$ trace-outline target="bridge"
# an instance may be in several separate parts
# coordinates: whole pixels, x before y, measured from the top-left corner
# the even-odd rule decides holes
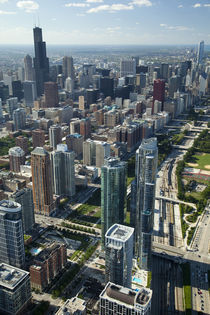
[[[179,204],[183,204],[188,205],[194,208],[195,210],[196,208],[195,204],[187,202],[181,200],[168,197],[162,196],[156,196],[156,200],[164,200],[168,202]]]

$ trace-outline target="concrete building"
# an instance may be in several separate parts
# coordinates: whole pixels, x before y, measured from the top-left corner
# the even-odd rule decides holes
[[[109,144],[106,142],[88,139],[84,142],[83,143],[83,163],[84,165],[100,167],[104,164],[105,157],[106,158],[110,156],[110,144]]]
[[[60,126],[58,125],[53,125],[51,126],[50,126],[49,130],[49,134],[50,146],[54,149],[56,149],[57,145],[61,143],[62,141],[62,130]]]
[[[131,203],[135,205],[131,210],[131,214],[132,220],[131,224],[135,227],[135,251],[136,255],[139,259],[140,266],[142,269],[149,270],[151,267],[151,250],[152,238],[154,215],[155,194],[155,190],[156,176],[158,156],[157,139],[155,138],[151,138],[147,139],[143,139],[142,143],[136,153],[135,181],[132,184],[131,190],[132,199],[136,200]]]
[[[91,134],[91,123],[89,118],[83,118],[85,119],[81,119],[80,124],[80,131],[79,133],[83,136],[85,140],[89,138],[90,138]]]
[[[67,195],[71,197],[76,194],[75,193],[75,176],[74,161],[75,155],[73,151],[68,151],[67,146],[68,145],[62,144],[57,146],[57,150],[52,152],[51,155],[52,174],[53,184],[53,193],[57,195]]]
[[[204,54],[204,41],[201,41],[198,45],[197,59],[197,63],[200,64],[203,62]]]
[[[71,134],[66,136],[66,143],[69,151],[74,151],[76,155],[77,158],[81,158],[83,153],[83,147],[84,137],[77,133],[73,134]]]
[[[53,202],[51,174],[50,159],[49,153],[41,147],[36,147],[31,153],[31,165],[32,175],[33,191],[33,195],[34,207],[35,213],[40,213],[49,216],[53,210]]]
[[[6,109],[11,119],[12,117],[13,119],[13,111],[18,108],[18,98],[16,97],[11,97],[7,99],[6,102]]]
[[[120,122],[120,112],[116,110],[111,110],[109,111],[104,113],[104,125],[108,127],[113,127],[117,126]]]
[[[19,108],[13,111],[13,115],[14,129],[15,131],[24,129],[26,124],[26,113],[24,109],[23,108]]]
[[[104,289],[100,295],[100,315],[120,315],[124,314],[137,315],[151,315],[151,310],[152,290],[145,288],[143,288],[138,291],[126,288],[122,286],[109,282]]]
[[[0,263],[0,297],[1,295],[0,304],[0,312],[3,314],[12,314],[10,315],[24,314],[24,309],[30,304],[31,300],[31,294],[30,281],[29,272],[11,266],[3,263]]]
[[[16,146],[21,148],[25,153],[26,155],[29,151],[29,147],[28,149],[29,144],[28,142],[28,138],[23,136],[19,136],[15,138],[15,142]]]
[[[18,268],[24,268],[25,264],[25,253],[24,244],[23,229],[22,220],[21,205],[15,202],[10,201],[6,200],[2,200],[0,203],[0,232],[1,230],[0,239],[0,262],[2,262],[14,266]]]
[[[71,120],[70,125],[70,134],[72,134],[79,133],[80,135],[80,120],[79,118],[75,118]]]
[[[25,164],[25,152],[19,147],[14,147],[9,149],[9,155],[10,167],[10,171],[17,172],[17,173],[20,172],[20,166]]]
[[[40,129],[35,129],[37,130],[33,130],[32,133],[32,140],[33,148],[39,147],[43,147],[45,143],[45,135],[44,131]]]
[[[123,224],[124,220],[124,210],[126,197],[127,169],[127,163],[114,158],[105,159],[105,164],[101,167],[101,209],[102,239],[102,244],[105,245],[105,234],[112,225],[116,223]]]
[[[31,56],[27,54],[24,58],[24,67],[25,77],[25,81],[33,81],[33,75],[32,60]]]
[[[62,67],[64,78],[65,80],[67,77],[71,77],[69,78],[74,79],[74,71],[73,58],[68,56],[64,56],[63,59],[63,67]]]
[[[134,240],[134,228],[117,224],[115,224],[109,228],[105,235],[105,279],[106,283],[111,282],[127,287],[131,287],[132,271],[133,248]]]
[[[86,301],[81,299],[77,297],[73,297],[73,298],[67,300],[63,306],[56,312],[56,315],[65,315],[69,314],[74,315],[86,315]]]
[[[45,107],[48,108],[58,107],[59,103],[58,90],[58,86],[56,82],[45,82],[44,85],[44,89],[45,103]]]
[[[30,271],[31,287],[35,289],[38,289],[41,293],[59,273],[65,266],[67,262],[67,250],[66,245],[53,242],[50,246],[49,246],[44,249],[36,256],[34,260],[33,265],[30,266]]]
[[[136,73],[136,61],[131,59],[129,60],[121,60],[120,65],[120,77],[124,77],[128,75],[135,75]]]
[[[32,190],[29,188],[25,188],[17,191],[9,197],[10,200],[20,204],[21,205],[22,215],[23,230],[24,234],[26,234],[33,229],[35,222],[34,210],[33,197]]]
[[[24,99],[25,105],[28,107],[34,107],[34,102],[37,98],[37,94],[36,83],[35,81],[26,81],[24,82],[23,83]]]

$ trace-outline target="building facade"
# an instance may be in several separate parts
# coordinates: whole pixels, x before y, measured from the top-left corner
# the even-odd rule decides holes
[[[57,145],[61,143],[62,141],[62,130],[60,126],[58,125],[53,125],[51,126],[50,126],[49,130],[49,134],[50,146],[54,149],[56,149]]]
[[[16,172],[20,172],[20,166],[25,164],[25,152],[19,147],[14,147],[9,149],[9,155],[10,167],[10,171]]]
[[[38,129],[34,130],[32,132],[32,140],[33,148],[39,147],[43,147],[45,143],[45,135],[44,130]]]

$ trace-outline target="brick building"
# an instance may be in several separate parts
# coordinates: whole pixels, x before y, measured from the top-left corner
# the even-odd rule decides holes
[[[32,140],[33,148],[39,147],[43,147],[45,143],[45,135],[44,131],[40,129],[35,129],[37,130],[33,130],[32,133]]]
[[[26,154],[29,152],[28,147],[28,138],[23,136],[19,136],[15,138],[15,140],[16,146],[20,147],[25,153]]]

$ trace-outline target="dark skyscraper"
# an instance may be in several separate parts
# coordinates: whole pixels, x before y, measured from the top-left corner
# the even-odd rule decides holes
[[[156,79],[158,80],[154,80],[153,95],[153,104],[155,100],[162,102],[162,106],[161,110],[163,110],[163,106],[165,97],[165,81],[160,79]],[[154,103],[153,106],[154,108]],[[154,109],[153,110],[154,112]]]
[[[33,28],[34,40],[34,46],[35,54],[34,63],[35,75],[37,90],[37,94],[39,97],[42,93],[43,95],[44,87],[44,82],[50,81],[49,80],[49,60],[46,55],[46,44],[42,39],[42,29],[38,27]]]

